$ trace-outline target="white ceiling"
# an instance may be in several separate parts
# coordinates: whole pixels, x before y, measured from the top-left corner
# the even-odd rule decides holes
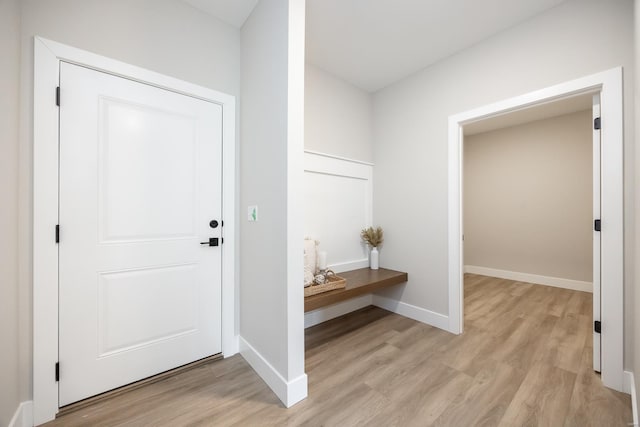
[[[306,51],[307,61],[369,92],[374,92],[499,32],[514,26],[567,0],[315,0],[306,0]],[[181,0],[194,7],[240,29],[259,0]]]
[[[367,91],[374,92],[388,85],[499,32],[522,22],[566,0],[329,0],[306,0],[307,15],[306,24],[307,34],[306,47],[307,61]]]
[[[550,118],[585,110],[592,108],[592,94],[580,95],[551,102],[512,112],[465,125],[463,128],[465,137],[467,136],[513,126]]]
[[[258,1],[259,0],[183,0],[183,1],[200,10],[238,28],[242,27],[242,26],[254,8]]]

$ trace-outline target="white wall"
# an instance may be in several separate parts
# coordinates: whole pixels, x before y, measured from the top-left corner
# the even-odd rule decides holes
[[[498,34],[380,91],[374,95],[374,161],[376,165],[376,181],[374,189],[374,209],[376,220],[385,230],[385,246],[381,254],[381,265],[409,272],[409,282],[405,287],[387,292],[387,295],[413,305],[444,314],[448,313],[447,204],[447,134],[448,116],[504,99],[622,65],[625,69],[625,188],[625,214],[626,252],[625,291],[631,295],[633,280],[634,191],[633,96],[633,24],[632,0],[606,1],[584,0],[568,2],[504,32]],[[625,362],[631,364],[631,299],[625,300]]]
[[[287,405],[291,404],[288,387],[294,383],[303,384],[303,397],[307,396],[304,369],[303,292],[303,240],[302,213],[300,204],[302,175],[304,88],[304,0],[261,0],[242,27],[241,169],[240,272],[240,317],[241,353]],[[248,223],[246,213],[249,205],[258,205],[258,221]]]
[[[20,363],[19,400],[31,400],[31,318],[32,279],[31,275],[32,181],[32,148],[33,36],[37,35],[194,83],[237,96],[240,92],[240,31],[177,0],[119,0],[115,1],[89,0],[22,0],[21,50],[20,135],[18,201],[19,211],[18,235],[19,277],[19,305],[20,319],[18,331]]]
[[[18,269],[17,256],[18,242],[17,238],[18,188],[18,121],[19,91],[19,66],[20,62],[19,39],[20,10],[18,0],[5,0],[0,3],[0,52],[2,56],[0,63],[0,135],[0,199],[2,203],[0,210],[0,272],[0,340],[3,344],[0,353],[0,425],[7,426],[20,402],[18,370],[19,366],[18,339],[19,320],[18,313]]]
[[[305,69],[305,149],[361,161],[372,162],[373,158],[372,145],[373,141],[372,128],[372,98],[371,94],[348,83],[307,62]]]
[[[468,265],[592,283],[592,139],[592,110],[579,112],[468,136],[464,139],[464,264]]]
[[[331,268],[337,271],[344,271],[368,265],[366,247],[360,243],[359,231],[370,224],[372,219],[371,192],[373,166],[356,163],[373,161],[372,95],[310,63],[305,64],[305,150],[337,156],[343,159],[321,158],[309,153],[305,158],[305,235],[320,241],[320,250],[328,251],[328,262]],[[361,179],[362,170],[366,171],[366,179]],[[350,163],[344,159],[356,160]]]
[[[239,30],[196,9],[179,0],[117,0],[113,1],[89,0],[23,0],[23,51],[32,51],[32,36],[37,35],[155,71],[233,95],[239,95],[240,75],[240,43]]]
[[[368,249],[360,237],[360,230],[371,225],[372,217],[372,185],[373,167],[370,165],[313,153],[305,153],[304,170],[304,235],[314,239],[319,243],[318,249],[327,253],[327,266],[337,273],[369,266]]]

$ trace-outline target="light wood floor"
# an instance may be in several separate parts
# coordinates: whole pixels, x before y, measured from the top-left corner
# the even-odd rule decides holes
[[[630,397],[601,386],[599,377],[592,371],[591,316],[591,294],[474,275],[465,275],[465,333],[459,337],[372,306],[308,329],[306,333],[306,368],[309,378],[309,398],[287,410],[240,356],[208,364],[68,414],[47,425],[54,426],[285,426],[470,426],[628,426],[632,420]]]

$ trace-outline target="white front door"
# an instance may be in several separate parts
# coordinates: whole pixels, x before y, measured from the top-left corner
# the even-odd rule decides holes
[[[61,102],[60,109],[60,142],[59,347],[60,378],[59,387],[59,406],[65,405],[217,353],[221,353],[221,247],[200,243],[216,237],[221,244],[221,171],[222,109],[220,105],[71,64],[62,63],[60,71]]]

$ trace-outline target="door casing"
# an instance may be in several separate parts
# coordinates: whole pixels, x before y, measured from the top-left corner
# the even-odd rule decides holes
[[[600,93],[602,118],[601,139],[601,218],[602,222],[601,243],[601,317],[602,324],[601,343],[601,377],[604,385],[619,391],[625,391],[624,359],[624,299],[623,168],[623,69],[619,67],[464,112],[449,117],[448,155],[449,167],[448,184],[449,254],[449,331],[458,334],[463,332],[464,319],[463,264],[463,245],[462,164],[463,126],[470,123],[579,94]]]
[[[58,110],[55,100],[56,89],[59,84],[60,62],[68,62],[218,104],[222,107],[223,140],[222,145],[222,209],[224,221],[222,255],[222,351],[225,358],[238,353],[239,347],[236,320],[237,294],[235,252],[236,227],[235,216],[235,97],[141,68],[35,36],[34,41],[34,103],[33,252],[33,418],[35,425],[54,419],[58,409],[58,384],[55,379],[55,367],[58,360],[58,247],[55,241],[55,228],[58,223],[58,137],[59,133]],[[61,104],[65,100],[62,93]]]

